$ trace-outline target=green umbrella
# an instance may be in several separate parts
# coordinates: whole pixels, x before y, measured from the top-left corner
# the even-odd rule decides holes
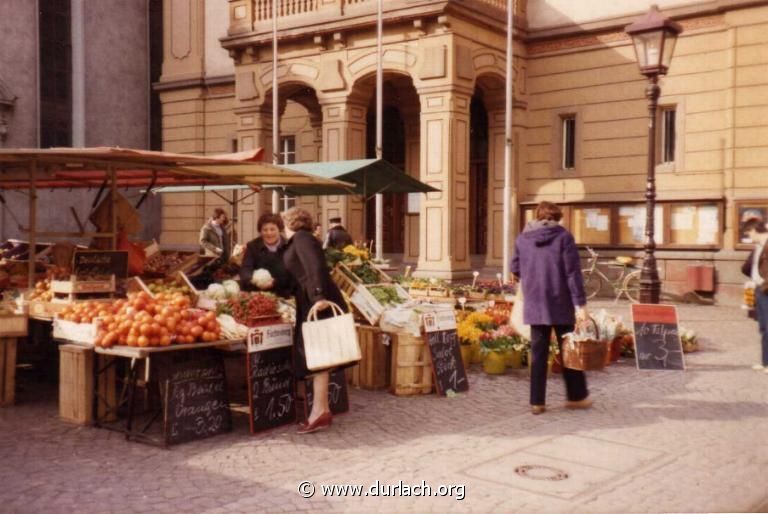
[[[333,185],[305,185],[287,186],[280,189],[290,196],[358,194],[367,197],[381,193],[418,193],[439,192],[439,190],[408,175],[386,160],[380,159],[356,160],[291,164],[283,164],[281,167],[306,174],[324,178],[334,179],[354,184],[352,188]]]

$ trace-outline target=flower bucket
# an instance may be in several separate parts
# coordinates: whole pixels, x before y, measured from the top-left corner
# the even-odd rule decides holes
[[[483,362],[483,356],[481,352],[481,349],[479,341],[471,344],[472,349],[472,353],[471,364],[478,364]]]
[[[502,352],[490,351],[483,356],[483,369],[485,373],[493,375],[504,374],[506,369],[505,356]]]
[[[505,362],[507,367],[513,369],[522,369],[523,366],[522,361],[523,356],[521,351],[509,350],[505,355]]]
[[[472,363],[472,359],[474,355],[474,347],[470,344],[460,344],[460,350],[462,359],[465,369],[469,369],[469,368]]]
[[[698,351],[698,342],[696,341],[683,340],[682,343],[683,352],[686,353],[692,353]]]

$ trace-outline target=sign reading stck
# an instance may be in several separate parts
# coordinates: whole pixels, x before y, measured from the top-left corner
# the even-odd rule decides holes
[[[292,345],[292,325],[287,323],[276,324],[257,327],[249,329],[247,339],[248,353],[257,352],[290,346]]]

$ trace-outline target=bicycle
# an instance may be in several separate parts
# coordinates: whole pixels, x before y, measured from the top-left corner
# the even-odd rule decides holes
[[[624,294],[633,303],[639,303],[640,283],[640,271],[633,263],[633,257],[620,256],[611,261],[598,262],[599,255],[590,247],[585,247],[590,255],[589,267],[582,270],[585,292],[588,299],[595,297],[602,289],[605,283],[609,284],[614,290],[616,303]],[[598,264],[603,264],[613,268],[621,268],[621,273],[614,280],[610,279],[598,268]]]

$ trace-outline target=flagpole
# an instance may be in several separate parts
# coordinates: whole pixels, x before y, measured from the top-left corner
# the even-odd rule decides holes
[[[278,90],[278,42],[277,33],[278,5],[280,0],[272,0],[272,36],[273,40],[272,79],[272,101],[273,105],[272,120],[272,155],[272,162],[275,166],[279,164],[279,107],[278,103],[279,99]],[[272,213],[279,213],[280,209],[280,195],[279,191],[273,189],[272,196]]]
[[[382,44],[383,34],[383,0],[378,0],[377,17],[377,63],[376,86],[376,159],[381,159],[383,154],[383,62]],[[376,259],[380,261],[383,259],[383,198],[382,194],[375,194],[375,233]]]
[[[507,38],[506,71],[505,126],[504,180],[503,215],[503,264],[502,275],[504,283],[509,280],[509,275],[511,247],[510,227],[511,223],[511,205],[512,159],[512,139],[513,89],[514,76],[513,63],[513,34],[514,0],[507,0]]]

